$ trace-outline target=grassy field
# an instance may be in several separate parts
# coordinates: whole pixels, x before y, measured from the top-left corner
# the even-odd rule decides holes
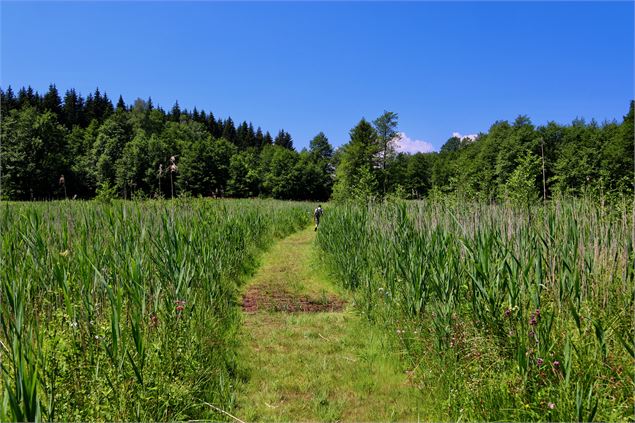
[[[569,201],[524,209],[502,206],[416,202],[362,206],[344,205],[327,210],[317,240],[325,256],[325,263],[340,284],[354,293],[358,310],[398,341],[422,391],[438,392],[440,410],[451,420],[476,420],[563,421],[580,420],[633,421],[633,339],[634,261],[630,210],[608,210],[584,201]]]
[[[403,421],[440,420],[436,407],[428,402],[411,380],[395,346],[381,329],[372,325],[355,312],[351,304],[341,304],[349,299],[349,294],[332,283],[315,260],[319,252],[313,245],[315,232],[310,228],[284,239],[265,255],[262,268],[245,287],[245,299],[257,293],[260,306],[257,310],[246,311],[241,339],[243,343],[240,362],[246,364],[246,382],[238,391],[235,415],[245,421]],[[288,304],[299,304],[306,298],[312,312],[293,311],[288,313]]]
[[[230,419],[221,409],[247,420],[476,420],[559,421],[582,420],[633,421],[634,383],[633,363],[634,259],[631,209],[603,208],[587,201],[574,200],[527,208],[454,203],[450,201],[328,205],[317,235],[309,226],[312,204],[261,200],[178,200],[173,201],[9,203],[0,204],[1,267],[0,360],[3,387],[0,408],[1,421],[72,420],[145,420]]]
[[[252,200],[236,201],[182,200],[174,201],[118,202],[107,204],[92,202],[15,203],[1,205],[0,232],[2,238],[0,358],[3,384],[0,417],[2,421],[60,420],[77,421],[224,419],[205,403],[231,410],[236,380],[236,335],[240,322],[237,298],[239,280],[256,268],[256,256],[275,240],[308,225],[311,209],[307,204]]]

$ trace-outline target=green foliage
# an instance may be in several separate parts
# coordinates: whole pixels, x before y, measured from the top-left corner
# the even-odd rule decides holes
[[[380,152],[378,143],[377,132],[369,122],[363,119],[350,131],[350,139],[349,143],[342,147],[341,154],[336,172],[336,181],[334,189],[334,200],[343,200],[353,195],[358,196],[358,194],[368,191],[368,194],[372,194],[376,189],[376,180],[374,174],[377,162],[377,154]]]
[[[230,174],[230,165],[232,156],[236,154],[236,147],[232,144],[222,139],[214,141],[209,136],[207,139],[195,141],[184,150],[180,163],[180,174],[179,183],[183,190],[195,195],[212,196],[220,196],[226,190]]]
[[[293,150],[293,142],[290,134],[284,130],[280,130],[278,134],[275,138],[274,141],[274,145],[282,147],[291,150]]]
[[[386,329],[402,347],[405,362],[418,386],[426,387],[420,395],[429,395],[429,387],[434,387],[449,420],[510,421],[633,421],[632,397],[634,376],[632,339],[635,335],[632,323],[634,273],[633,269],[632,206],[616,214],[584,199],[550,203],[545,207],[517,208],[449,200],[442,202],[391,202],[364,204],[342,204],[331,208],[316,237],[325,263],[342,286],[354,293],[356,308],[378,326]],[[524,168],[535,168],[535,157],[528,155],[521,160]]]
[[[2,349],[0,418],[4,421],[129,421],[218,420],[226,418],[210,409],[205,402],[230,411],[234,403],[234,388],[237,384],[236,333],[241,320],[236,305],[237,289],[243,275],[253,269],[256,255],[275,238],[308,226],[311,207],[305,204],[265,201],[176,200],[172,201],[7,203],[0,214],[0,237],[3,244],[0,271],[0,345]],[[106,182],[99,192],[109,190]]]
[[[111,203],[113,199],[115,199],[117,195],[117,189],[115,186],[111,186],[109,182],[106,181],[101,183],[97,189],[95,199],[96,201],[104,203]]]
[[[537,185],[537,181],[540,174],[540,170],[541,162],[540,158],[529,152],[521,159],[519,164],[512,173],[506,185],[506,191],[507,197],[512,203],[517,205],[528,206],[535,203],[539,197]]]
[[[55,115],[48,111],[40,114],[33,107],[28,107],[21,110],[12,110],[8,116],[3,116],[2,123],[2,142],[0,148],[2,159],[2,177],[0,181],[3,197],[21,200],[51,198],[63,198],[63,191],[60,192],[58,181],[66,168],[67,159],[66,130],[59,124]]]
[[[634,107],[632,102],[622,122],[587,123],[579,118],[567,126],[551,122],[536,128],[527,116],[520,115],[513,122],[497,121],[486,132],[474,137],[452,137],[435,153],[399,154],[395,151],[398,115],[387,111],[371,123],[363,119],[351,130],[349,142],[334,152],[326,136],[321,132],[311,140],[308,155],[294,150],[292,136],[282,129],[275,138],[245,120],[236,126],[231,118],[221,119],[194,108],[192,112],[182,109],[177,102],[169,112],[154,107],[151,100],[136,99],[130,106],[121,100],[115,109],[106,94],[97,90],[84,98],[72,89],[66,92],[62,102],[55,86],[51,85],[43,97],[30,87],[21,89],[16,97],[10,86],[2,93],[2,174],[0,182],[2,198],[20,200],[44,198],[93,198],[100,183],[116,187],[119,198],[132,196],[163,197],[189,192],[194,195],[326,200],[334,190],[336,200],[351,198],[364,171],[365,185],[373,187],[375,197],[383,197],[402,187],[412,199],[425,198],[431,190],[492,203],[515,196],[509,182],[528,152],[545,160],[545,191],[539,177],[539,194],[549,199],[557,195],[591,196],[603,203],[618,203],[633,193]],[[172,155],[185,165],[179,172],[161,173],[159,167],[166,168]],[[292,156],[273,151],[272,146],[288,150]],[[58,182],[62,174],[65,180],[63,185]]]
[[[381,170],[382,191],[385,196],[387,190],[388,177],[387,166],[393,160],[396,153],[395,148],[395,141],[398,136],[397,128],[398,122],[398,116],[395,112],[384,111],[384,113],[373,122],[377,134],[378,142],[378,156],[379,166]]]

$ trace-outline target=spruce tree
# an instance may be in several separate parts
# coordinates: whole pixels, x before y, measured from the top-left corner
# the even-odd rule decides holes
[[[280,146],[284,148],[286,148],[290,150],[293,150],[293,142],[290,134],[285,131],[281,129],[276,137],[274,141],[274,145]]]
[[[258,144],[252,123],[250,122],[247,129],[247,143],[246,143],[248,147],[256,147],[259,145]]]
[[[120,95],[117,103],[116,110],[119,111],[126,111],[126,106],[122,96]]]
[[[17,100],[11,87],[12,86],[8,86],[7,91],[3,93],[1,100],[2,106],[2,111],[3,115],[6,114],[12,110],[17,108],[18,104]]]
[[[175,122],[179,122],[180,120],[181,114],[181,110],[178,101],[178,99],[173,106],[172,108],[169,116],[169,120]]]
[[[273,139],[269,131],[267,131],[264,136],[262,146],[272,145],[273,143]]]
[[[60,97],[57,89],[55,85],[51,84],[48,91],[43,98],[42,104],[44,109],[52,112],[56,114],[59,118],[63,118],[62,107],[62,101]]]
[[[260,127],[258,127],[256,132],[255,135],[255,146],[259,148],[260,148],[263,146],[264,142],[264,136],[262,131]]]
[[[228,117],[223,124],[223,127],[222,138],[236,145],[237,145],[237,132],[232,119]]]
[[[76,125],[84,126],[84,101],[82,97],[76,93],[75,89],[71,89],[65,92],[63,110],[63,120],[69,129]]]
[[[209,132],[212,136],[215,139],[219,138],[218,133],[217,123],[214,116],[213,112],[210,112],[207,118],[207,128]]]

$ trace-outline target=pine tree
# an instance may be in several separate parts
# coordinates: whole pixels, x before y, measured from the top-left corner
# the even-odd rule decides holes
[[[65,92],[63,110],[63,120],[69,129],[76,125],[84,126],[84,101],[82,97],[76,93],[75,89],[71,89]]]
[[[256,147],[259,145],[258,144],[252,123],[250,122],[247,129],[247,143],[246,143],[248,147]]]
[[[255,143],[256,147],[260,148],[263,146],[264,142],[264,136],[262,131],[260,127],[258,127],[255,136]]]
[[[272,145],[273,143],[273,139],[269,131],[267,131],[264,137],[262,146]]]
[[[18,109],[22,109],[29,106],[39,109],[38,98],[30,85],[26,90],[23,86],[20,90],[19,89],[17,103],[18,101]]]
[[[280,146],[284,148],[286,148],[290,150],[293,150],[293,142],[290,134],[285,131],[281,129],[276,137],[274,141],[274,145]]]
[[[4,115],[12,110],[17,108],[18,104],[17,100],[11,87],[12,86],[8,86],[7,91],[3,94],[1,99],[2,109],[2,114]]]
[[[120,95],[117,103],[116,110],[119,111],[126,111],[126,105],[124,101],[122,96]]]
[[[244,150],[248,145],[248,126],[246,121],[243,121],[238,127],[236,130],[236,145],[240,148],[238,149]]]
[[[170,113],[169,118],[170,121],[176,122],[180,122],[181,114],[181,110],[178,101],[178,99],[173,106]]]
[[[237,145],[237,132],[232,119],[229,116],[223,124],[223,127],[222,138],[236,145]]]
[[[218,133],[217,123],[214,116],[213,112],[210,112],[207,118],[207,128],[209,132],[212,136],[215,139],[219,138]]]
[[[62,101],[60,97],[57,89],[55,85],[51,84],[48,91],[43,98],[42,105],[44,110],[48,110],[56,114],[59,118],[63,118],[62,107]]]

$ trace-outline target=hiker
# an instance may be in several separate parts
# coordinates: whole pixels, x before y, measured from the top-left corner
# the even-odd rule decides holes
[[[322,210],[321,205],[318,205],[314,212],[314,218],[316,225],[314,230],[317,232],[320,221],[320,219],[323,213],[323,208]]]

